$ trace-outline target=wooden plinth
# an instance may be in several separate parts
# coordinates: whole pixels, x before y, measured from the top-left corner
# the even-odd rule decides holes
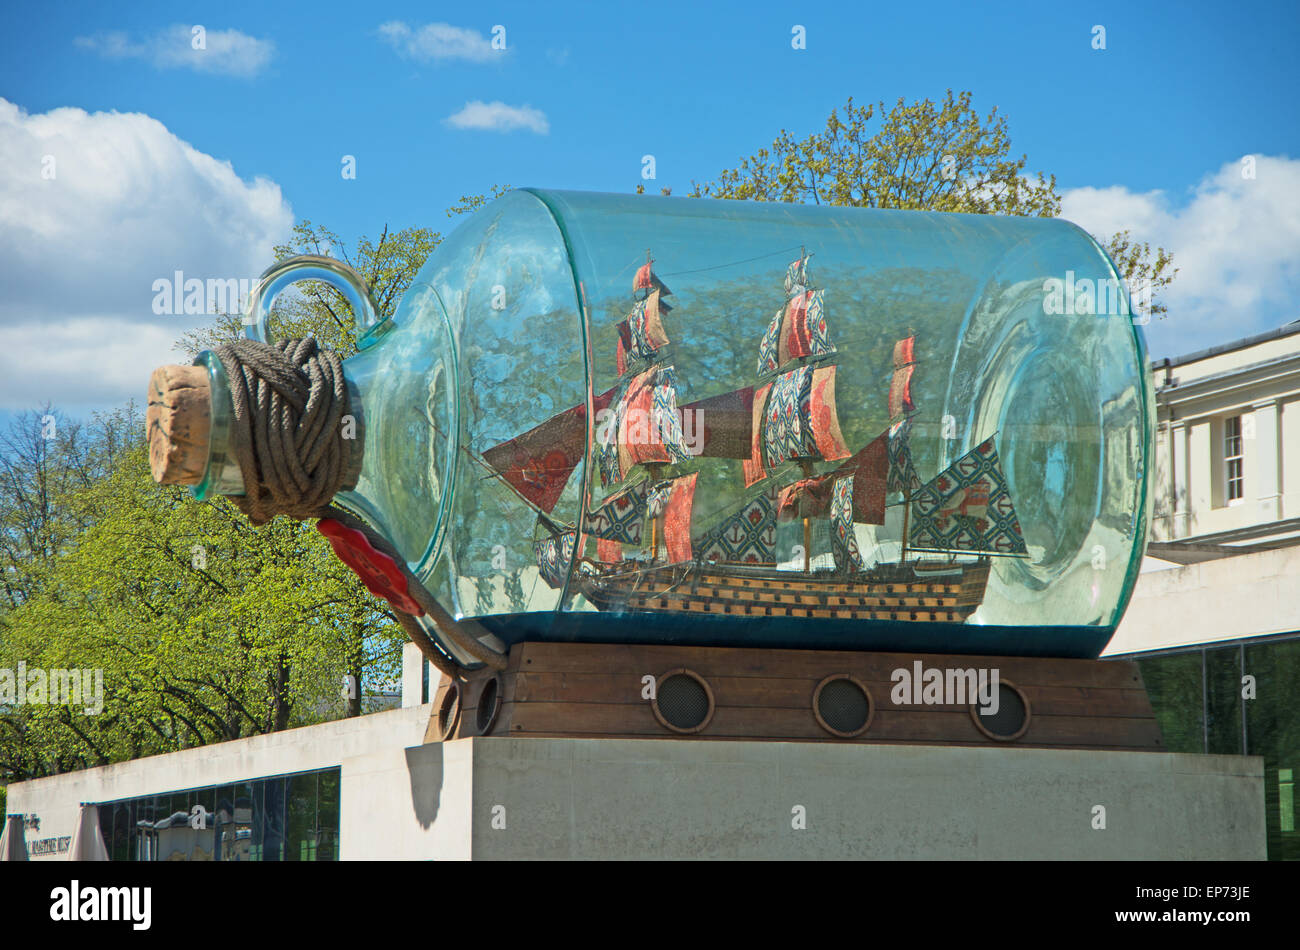
[[[482,735],[521,737],[732,739],[983,746],[1010,745],[1059,748],[1163,751],[1162,738],[1136,663],[1130,661],[630,645],[527,643],[512,648],[507,669],[498,676],[482,670],[457,685],[458,715],[448,722],[450,684],[445,679],[437,690],[426,742]],[[992,736],[978,726],[970,704],[896,704],[894,670],[913,671],[916,660],[926,669],[997,669],[999,680],[1017,689],[1029,708],[1028,720],[1019,737]],[[702,729],[687,733],[668,725],[647,696],[646,676],[660,686],[668,674],[684,670],[703,680],[713,709]],[[814,698],[823,682],[841,676],[849,676],[871,696],[871,715],[865,729],[854,737],[837,736],[820,720]],[[488,716],[487,698],[495,690],[499,698],[495,716]]]

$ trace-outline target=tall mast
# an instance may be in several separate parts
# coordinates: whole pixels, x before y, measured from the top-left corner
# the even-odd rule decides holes
[[[908,552],[909,523],[915,477],[910,454],[910,419],[915,410],[910,391],[910,385],[915,365],[915,330],[909,327],[907,336],[895,344],[893,355],[893,369],[888,396],[888,406],[891,423],[891,441],[896,435],[899,443],[890,447],[890,468],[888,485],[901,488],[903,495],[903,516],[899,565],[906,563]]]
[[[803,538],[804,558],[803,573],[811,573],[811,524],[810,517],[805,514],[802,520],[803,524]],[[801,457],[800,464],[805,478],[810,477],[814,474],[811,460]],[[806,260],[806,246],[800,245],[800,259],[801,263]]]
[[[589,529],[601,542],[599,560],[621,560],[621,545],[643,543],[643,522],[649,522],[649,556],[652,564],[657,559],[661,526],[671,560],[689,556],[689,519],[695,480],[694,475],[665,479],[665,469],[690,459],[678,413],[675,371],[665,359],[669,339],[661,316],[672,308],[662,299],[672,293],[653,272],[653,252],[647,248],[645,261],[633,279],[633,306],[627,318],[617,325],[617,366],[622,382],[613,422],[600,437],[598,456],[602,484],[607,485],[625,480],[634,468],[643,467],[647,477],[612,495],[589,513]]]
[[[751,485],[768,477],[769,471],[789,460],[798,463],[803,479],[784,488],[779,505],[781,519],[797,513],[803,522],[803,572],[811,573],[812,508],[825,506],[828,501],[826,479],[815,479],[815,462],[847,458],[850,454],[841,434],[835,406],[834,387],[836,367],[812,365],[835,354],[823,313],[823,291],[811,287],[807,276],[808,250],[801,245],[799,258],[788,266],[785,277],[786,301],[770,322],[759,346],[758,375],[777,377],[756,390],[753,405],[752,456],[745,466],[746,482]]]

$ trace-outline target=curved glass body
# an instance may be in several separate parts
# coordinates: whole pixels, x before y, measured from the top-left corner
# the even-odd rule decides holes
[[[453,614],[478,618],[505,643],[541,639],[1074,656],[1098,656],[1126,607],[1145,544],[1152,407],[1143,342],[1110,259],[1086,233],[1062,220],[516,190],[474,214],[434,251],[385,331],[344,365],[365,413],[365,454],[360,482],[337,500],[382,531]]]

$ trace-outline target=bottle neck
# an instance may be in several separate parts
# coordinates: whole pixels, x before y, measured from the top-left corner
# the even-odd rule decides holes
[[[209,350],[204,350],[195,361],[195,365],[203,366],[209,375],[210,425],[207,462],[201,482],[191,488],[194,497],[203,501],[217,495],[240,496],[245,495],[245,487],[232,444],[234,413],[227,374],[216,354]]]
[[[242,496],[247,493],[233,442],[235,418],[229,380],[222,362],[212,350],[204,350],[195,361],[195,365],[204,367],[208,375],[210,407],[210,426],[207,461],[201,481],[190,489],[197,499],[204,500],[218,495]],[[348,411],[340,422],[342,429],[341,435],[347,451],[347,462],[340,492],[349,491],[355,488],[362,471],[365,426],[360,391],[345,369],[344,380],[349,398]]]

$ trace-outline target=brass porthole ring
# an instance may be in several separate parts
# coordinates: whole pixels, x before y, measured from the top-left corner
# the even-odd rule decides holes
[[[990,715],[980,715],[978,699],[970,704],[969,710],[976,727],[984,736],[999,742],[1010,742],[1018,740],[1027,732],[1032,720],[1031,706],[1027,696],[1016,685],[1005,679],[999,679],[998,711]]]
[[[502,705],[502,687],[501,676],[497,674],[487,679],[483,684],[480,690],[476,714],[477,734],[484,737],[490,733],[494,725]]]
[[[812,703],[812,709],[818,725],[827,732],[839,738],[854,738],[868,731],[874,715],[875,707],[870,691],[858,678],[846,673],[836,673],[826,677],[815,687]]]
[[[686,668],[678,668],[664,673],[658,678],[652,704],[652,710],[658,722],[671,732],[684,735],[695,734],[704,730],[712,720],[716,707],[712,689],[702,676]]]
[[[460,686],[453,680],[448,685],[447,689],[442,698],[438,710],[438,729],[440,738],[445,741],[449,739],[455,733],[460,717]]]

